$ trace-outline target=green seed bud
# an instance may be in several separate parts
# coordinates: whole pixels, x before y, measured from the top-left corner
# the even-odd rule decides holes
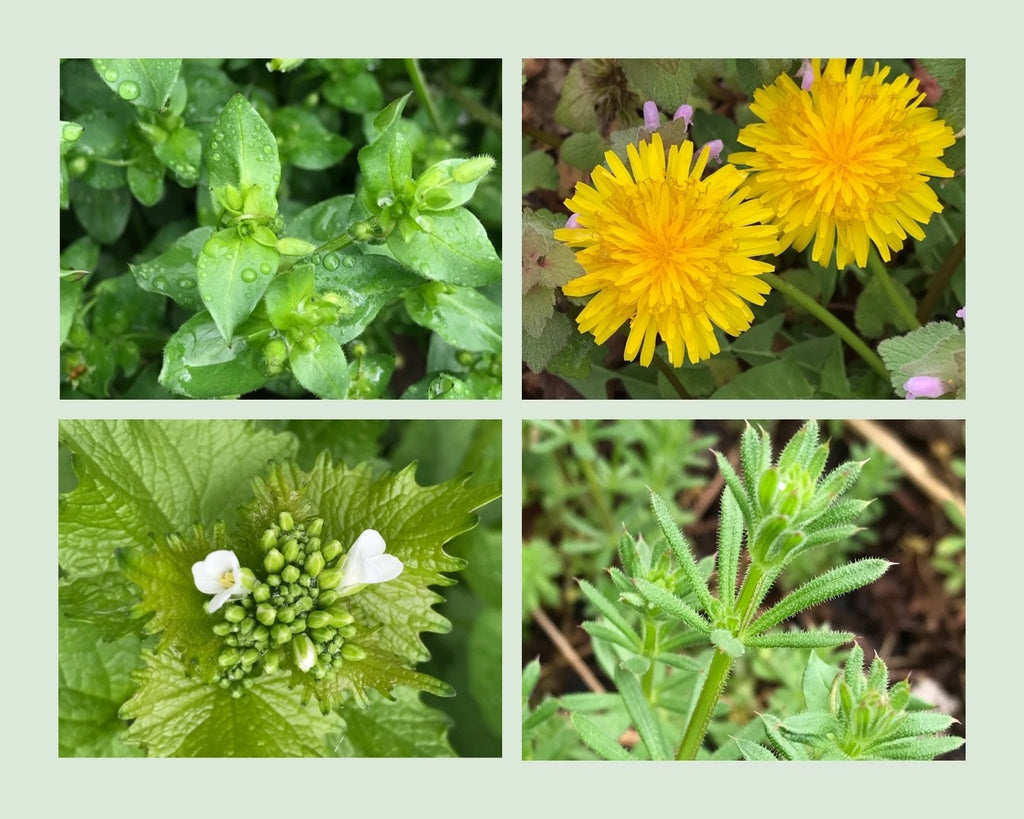
[[[307,594],[304,594],[295,600],[293,606],[297,612],[301,613],[310,611],[314,606],[311,596]]]
[[[223,621],[215,624],[212,629],[215,634],[219,636],[226,636],[232,632],[233,628],[232,623]]]
[[[284,372],[288,359],[288,348],[285,342],[280,338],[270,338],[263,347],[261,353],[263,365],[268,375],[277,375]]]
[[[280,645],[287,642],[291,639],[292,635],[290,628],[282,623],[278,623],[271,628],[270,634],[272,639],[276,644]]]
[[[293,660],[298,668],[303,671],[308,671],[312,668],[316,661],[316,656],[315,647],[309,637],[305,635],[298,635],[292,642]]]
[[[300,573],[299,568],[294,565],[288,564],[290,565],[285,566],[281,573],[282,580],[288,583],[294,583],[299,579]]]
[[[294,517],[287,511],[280,512],[278,521],[282,531],[291,531],[295,526]]]
[[[280,255],[302,257],[312,254],[316,249],[315,245],[300,239],[292,237],[284,237],[276,241],[276,249]]]
[[[257,625],[253,632],[252,639],[256,645],[265,645],[269,640],[269,629],[264,625]]]
[[[304,566],[306,574],[310,577],[317,577],[324,569],[326,562],[321,552],[315,551],[306,558]]]
[[[257,581],[253,572],[249,569],[245,567],[242,567],[239,572],[239,581],[243,588],[251,592],[255,588]]]
[[[364,659],[366,656],[366,651],[358,645],[350,643],[346,643],[341,650],[341,656],[348,661],[358,661]]]
[[[298,542],[295,538],[289,538],[284,544],[281,551],[285,559],[288,563],[294,563],[298,557],[300,548]]]
[[[241,657],[241,652],[234,648],[230,648],[221,652],[218,656],[217,660],[220,667],[225,668],[229,668],[235,665]]]
[[[256,611],[256,616],[260,623],[266,626],[270,626],[275,623],[277,616],[277,609],[268,603],[260,603]]]
[[[253,599],[257,604],[265,602],[271,597],[271,587],[262,582],[261,584],[257,585],[252,594]]]
[[[342,578],[342,572],[338,569],[327,569],[320,573],[318,577],[318,581],[320,589],[331,590],[336,589],[341,582]]]
[[[337,540],[332,540],[322,546],[321,551],[324,557],[325,561],[329,564],[339,556],[343,549],[342,544]]]
[[[239,634],[243,636],[248,635],[255,629],[256,621],[251,617],[248,616],[239,623]]]
[[[266,529],[260,539],[259,546],[263,552],[267,552],[272,548],[277,547],[277,533],[272,529]]]
[[[299,634],[305,631],[307,625],[305,617],[298,617],[289,624],[289,627],[293,634]]]
[[[295,619],[296,613],[293,607],[288,606],[277,610],[276,619],[279,623],[289,624]]]
[[[275,672],[279,668],[281,656],[279,652],[275,650],[270,651],[263,657],[262,662],[263,668],[266,673],[271,674]]]
[[[455,181],[460,184],[467,184],[479,180],[488,173],[495,166],[495,161],[491,156],[482,155],[467,160],[455,166],[452,170],[452,176]]]
[[[269,587],[276,587],[280,586],[281,582],[281,577],[277,574],[269,574],[266,579],[266,583],[267,583]]]
[[[324,523],[323,518],[313,518],[306,528],[307,535],[308,535],[312,538],[318,538],[322,531]]]
[[[330,625],[337,627],[349,626],[354,622],[354,618],[348,610],[340,606],[330,607],[328,611],[330,618]]]
[[[237,605],[232,605],[225,610],[224,617],[228,622],[234,623],[238,623],[247,617],[247,613],[244,607]]]
[[[344,639],[349,639],[355,636],[358,630],[354,625],[349,625],[338,629],[338,634]]]
[[[307,616],[307,623],[310,628],[315,629],[320,629],[330,624],[331,620],[331,616],[328,612],[321,610],[316,610],[311,612]]]
[[[316,643],[323,645],[329,642],[335,635],[335,630],[330,628],[317,628],[308,630],[308,632]]]
[[[241,659],[242,663],[251,666],[259,657],[259,651],[254,648],[250,648],[243,651]]]
[[[285,556],[276,548],[272,548],[267,554],[264,559],[263,564],[267,572],[274,573],[280,572],[286,564]]]
[[[340,594],[335,591],[322,591],[318,597],[318,602],[321,607],[326,609],[336,602],[342,599]]]

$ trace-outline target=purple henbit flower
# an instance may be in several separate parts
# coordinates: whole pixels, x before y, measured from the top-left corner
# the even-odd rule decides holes
[[[950,386],[941,379],[931,376],[915,376],[908,379],[903,385],[908,401],[917,398],[937,398],[946,393]]]
[[[803,59],[800,69],[797,69],[796,76],[801,78],[801,89],[808,92],[812,86],[814,78],[814,73],[809,59]]]
[[[720,155],[724,148],[724,142],[720,139],[716,139],[708,142],[703,145],[700,150],[702,151],[706,148],[709,152],[709,160],[716,160],[720,165],[721,163]]]
[[[647,100],[643,105],[644,126],[647,131],[654,132],[660,127],[660,117],[657,105],[654,101]]]
[[[965,306],[955,312],[955,316],[962,319],[966,324],[966,306]]]
[[[692,106],[683,103],[676,111],[673,116],[673,121],[680,119],[680,118],[684,119],[685,128],[689,130],[693,115],[693,110]]]
[[[568,228],[579,228],[580,224],[578,218],[578,214],[572,213],[567,220],[565,227]]]

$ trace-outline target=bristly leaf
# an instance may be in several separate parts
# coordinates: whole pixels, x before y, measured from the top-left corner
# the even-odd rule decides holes
[[[754,742],[740,738],[734,738],[744,759],[748,761],[778,761],[777,757],[769,750]]]
[[[610,625],[615,627],[627,640],[635,640],[637,646],[642,645],[642,641],[628,622],[618,610],[615,605],[593,586],[585,580],[579,579],[579,583],[582,593],[607,621]]]
[[[869,584],[880,578],[892,563],[881,559],[864,559],[832,569],[812,579],[795,590],[753,622],[748,630],[751,635],[759,634],[806,609],[832,598]]]
[[[582,714],[574,712],[570,719],[571,723],[584,743],[592,750],[605,760],[628,760],[633,757],[614,739],[609,737],[591,720]]]
[[[625,635],[618,629],[604,623],[587,621],[580,625],[584,630],[594,638],[604,640],[620,646],[632,652],[636,652],[642,649],[642,640],[635,632]]]
[[[636,676],[631,672],[618,667],[615,672],[615,683],[637,732],[646,747],[651,760],[672,760],[672,753],[662,733],[660,724],[645,697]]]
[[[706,612],[712,609],[712,597],[705,580],[698,568],[696,560],[688,544],[674,522],[671,512],[663,499],[652,492],[650,496],[653,511],[664,536],[700,605]]]
[[[797,631],[766,634],[744,638],[744,642],[748,647],[767,648],[779,647],[796,648],[833,648],[850,642],[857,636],[850,632],[838,632],[829,630],[808,631]]]
[[[731,632],[726,629],[713,629],[709,636],[712,643],[719,649],[735,659],[741,656],[745,653],[745,649],[744,642],[736,638]]]
[[[715,458],[726,485],[733,495],[742,513],[747,526],[750,527],[754,526],[756,521],[754,507],[755,501],[751,500],[743,483],[722,453],[714,452]]]
[[[799,466],[805,470],[814,456],[818,440],[818,427],[816,421],[810,420],[802,426],[787,443],[778,459],[778,468],[783,475],[793,468]]]
[[[722,491],[717,560],[719,598],[726,612],[731,611],[734,605],[743,533],[743,522],[740,508],[731,489],[727,487]]]
[[[670,617],[685,623],[703,634],[709,634],[711,630],[711,623],[709,622],[680,598],[661,587],[642,578],[635,579],[638,589],[645,598],[660,611]]]
[[[746,492],[740,493],[733,489],[743,508],[742,498],[747,499],[751,504],[756,503],[756,483],[759,478],[771,465],[771,458],[772,454],[770,437],[764,429],[755,427],[748,423],[741,437],[740,448],[741,462]],[[725,457],[716,453],[723,476],[728,478],[722,466]],[[748,516],[748,526],[752,522]]]

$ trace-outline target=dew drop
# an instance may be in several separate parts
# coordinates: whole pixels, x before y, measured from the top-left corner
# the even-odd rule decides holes
[[[61,135],[63,140],[68,141],[74,141],[78,139],[84,129],[79,123],[67,122],[62,126]]]
[[[269,275],[272,271],[271,266],[267,263],[263,263],[260,267],[260,272],[264,275]]]
[[[113,69],[107,69],[104,73],[104,79],[109,83],[115,82],[118,78],[119,75],[117,71]]]
[[[355,258],[351,256],[345,256],[342,261],[343,266],[347,268],[352,268],[355,264]]]
[[[272,147],[268,144],[264,144],[262,147],[262,151],[265,155],[269,156],[273,151]]]
[[[219,161],[221,156],[219,152],[215,151],[213,152],[212,152],[210,157],[212,161]]]
[[[339,266],[339,260],[337,255],[333,253],[328,253],[323,258],[322,263],[325,268],[330,271],[336,270]]]
[[[249,283],[254,282],[257,278],[257,273],[255,269],[251,268],[245,268],[241,273],[241,277],[243,281]]]
[[[208,303],[213,301],[213,297],[212,294],[204,294],[203,296],[203,300]]]
[[[224,133],[218,131],[213,133],[213,140],[216,142],[222,141],[224,138]]]
[[[140,96],[141,90],[138,83],[129,80],[121,83],[118,87],[118,93],[121,98],[128,101],[135,100]]]
[[[155,289],[162,291],[166,291],[167,289],[168,283],[166,278],[162,276],[158,276],[153,280],[152,285]]]
[[[182,278],[177,281],[177,284],[180,289],[187,290],[194,288],[196,283],[192,279],[186,278]]]

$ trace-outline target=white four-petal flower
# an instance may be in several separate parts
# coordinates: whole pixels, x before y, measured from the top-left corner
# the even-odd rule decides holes
[[[397,577],[404,569],[403,563],[396,556],[385,554],[386,544],[379,531],[368,529],[361,533],[347,554],[341,566],[342,579],[337,591],[343,596],[353,594],[367,584],[387,582]]]
[[[233,552],[228,550],[217,550],[212,552],[203,560],[193,564],[192,571],[195,585],[202,593],[214,595],[205,608],[211,613],[216,611],[231,597],[243,597],[250,593],[242,584],[239,560]]]

